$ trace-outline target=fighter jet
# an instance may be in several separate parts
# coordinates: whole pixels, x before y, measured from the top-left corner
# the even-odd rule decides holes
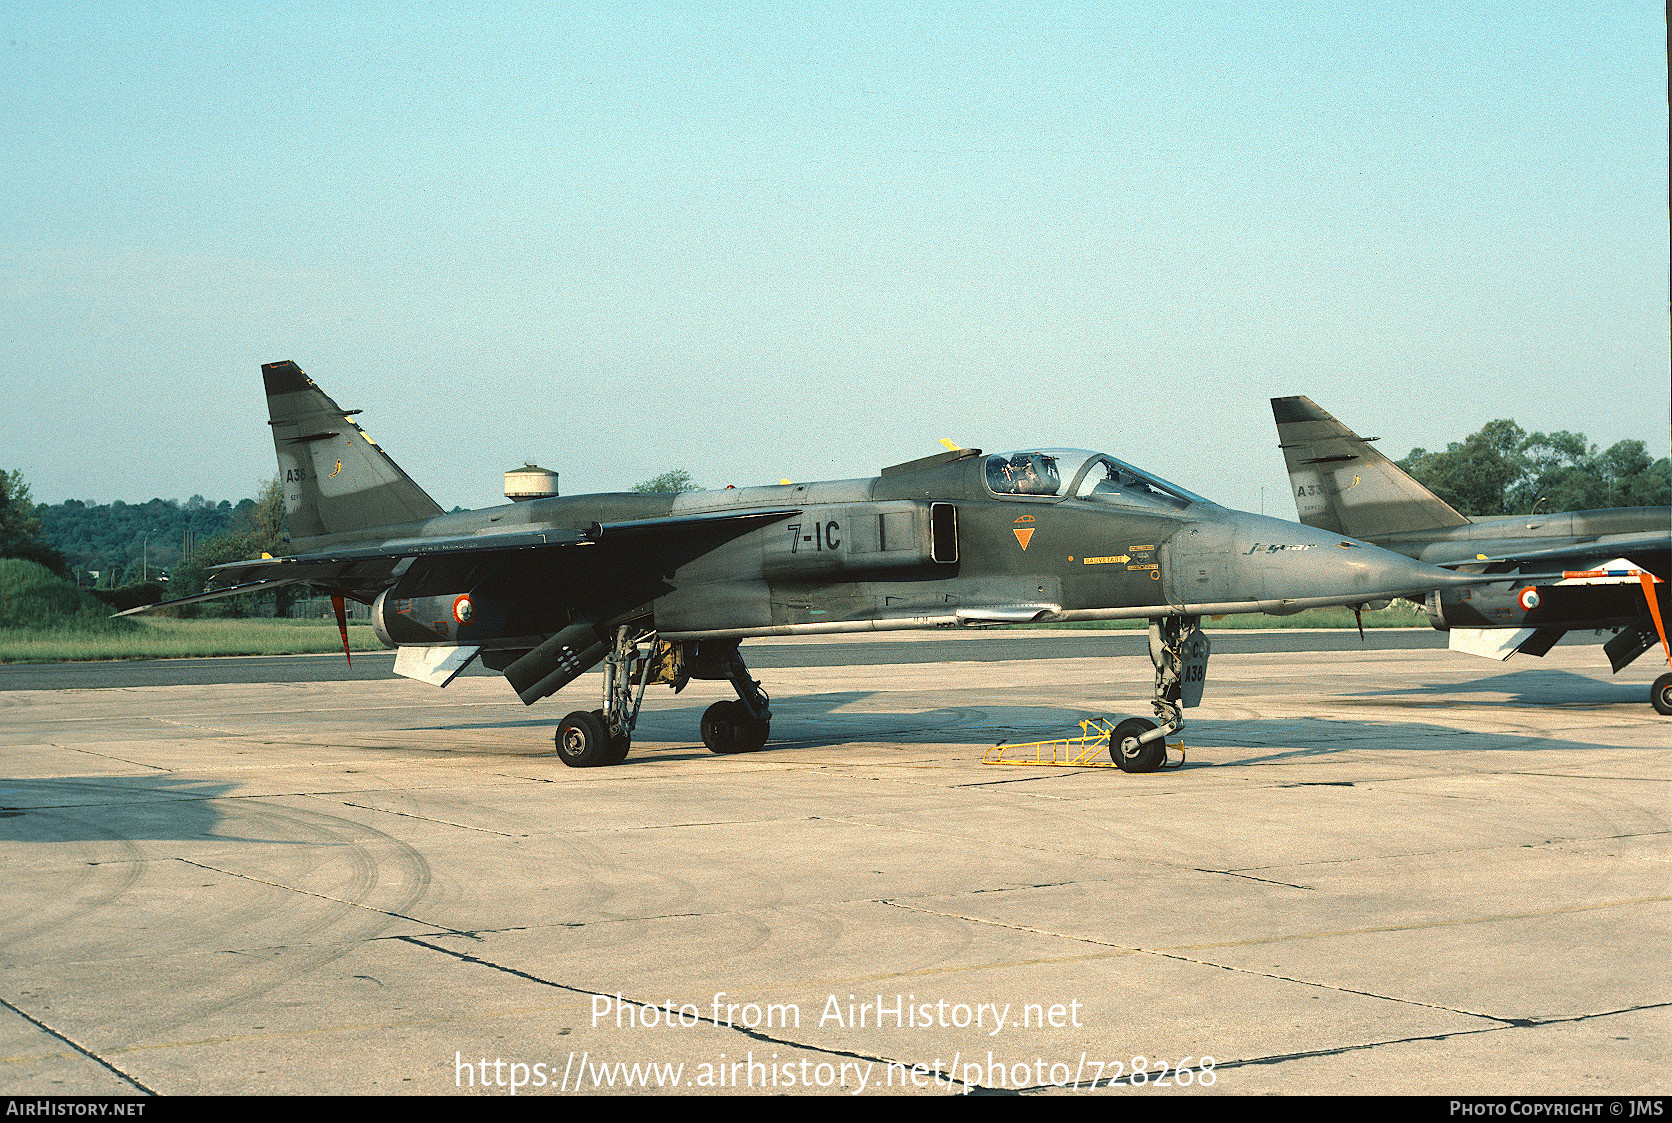
[[[1439,587],[1424,599],[1431,624],[1447,633],[1450,648],[1504,660],[1517,652],[1541,657],[1568,631],[1602,630],[1616,633],[1603,646],[1616,673],[1659,642],[1672,665],[1666,630],[1672,562],[1672,509],[1665,507],[1626,508],[1473,519],[1466,518],[1394,464],[1342,423],[1303,396],[1270,400],[1301,523],[1324,531],[1346,534],[1435,565],[1504,576],[1496,584]],[[1657,712],[1672,715],[1672,672],[1659,677],[1650,691]]]
[[[556,753],[566,766],[609,765],[626,758],[646,685],[728,679],[737,697],[711,705],[701,719],[701,740],[716,754],[757,750],[770,736],[771,700],[742,660],[740,641],[754,637],[899,629],[961,628],[1042,621],[1148,619],[1155,719],[1129,718],[1111,735],[1110,757],[1127,772],[1153,771],[1166,761],[1166,742],[1201,698],[1211,643],[1199,627],[1201,615],[1294,611],[1401,596],[1475,580],[1327,531],[1227,509],[1114,457],[1091,451],[1041,447],[992,455],[961,447],[886,468],[869,478],[668,494],[555,495],[472,512],[446,513],[293,361],[262,367],[294,554],[222,565],[207,591],[173,605],[298,582],[330,594],[343,627],[345,598],[368,604],[378,638],[397,649],[395,672],[443,687],[474,659],[503,674],[525,705],[547,697],[602,663],[602,706],[570,712],[556,729]]]

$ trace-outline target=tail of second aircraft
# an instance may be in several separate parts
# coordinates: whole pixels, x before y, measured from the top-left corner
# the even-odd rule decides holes
[[[310,540],[351,536],[360,531],[418,521],[442,514],[441,508],[351,419],[351,411],[344,411],[292,361],[265,364],[262,368],[288,523],[294,541],[306,547]]]
[[[1301,523],[1367,541],[1417,531],[1467,525],[1470,521],[1373,448],[1362,438],[1304,396],[1272,398],[1271,403]]]

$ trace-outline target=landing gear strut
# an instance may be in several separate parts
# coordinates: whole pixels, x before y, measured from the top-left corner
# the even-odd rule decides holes
[[[770,731],[770,699],[759,683],[750,676],[736,645],[732,643],[720,649],[715,660],[716,677],[728,677],[738,695],[738,699],[718,702],[706,709],[701,722],[703,744],[718,755],[757,751],[765,745]]]
[[[559,725],[555,738],[558,758],[572,768],[621,764],[630,750],[631,738],[651,669],[651,654],[639,649],[656,635],[633,624],[616,627],[610,651],[604,661],[603,705],[599,710],[571,712]]]
[[[730,680],[739,698],[718,702],[708,708],[701,720],[702,742],[714,753],[729,754],[755,751],[763,747],[769,737],[771,713],[769,696],[751,676],[740,655],[737,641],[672,642],[658,639],[655,632],[633,624],[616,627],[610,649],[603,662],[603,705],[597,710],[572,712],[560,722],[556,735],[557,756],[571,768],[620,764],[627,755],[647,684],[664,682],[678,692],[693,678]]]
[[[1119,723],[1110,736],[1110,757],[1123,770],[1131,773],[1154,772],[1166,763],[1166,738],[1185,728],[1183,709],[1198,705],[1205,685],[1205,670],[1211,647],[1207,636],[1198,629],[1199,616],[1152,617],[1149,629],[1149,651],[1156,670],[1152,704],[1157,721],[1133,717]]]

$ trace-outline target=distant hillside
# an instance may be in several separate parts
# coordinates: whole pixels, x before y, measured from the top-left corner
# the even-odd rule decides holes
[[[139,581],[145,569],[151,577],[182,562],[188,531],[200,548],[211,537],[225,534],[255,507],[254,499],[212,502],[195,495],[187,501],[154,499],[142,504],[129,504],[119,500],[109,504],[93,504],[73,499],[56,505],[36,505],[44,536],[63,553],[84,583],[90,583],[87,571],[99,571],[98,585],[109,587],[112,573],[121,572],[120,582]]]
[[[70,582],[63,580],[38,563],[17,558],[0,558],[0,629],[53,630],[106,633],[134,630],[137,626],[131,618],[112,618],[110,607]]]

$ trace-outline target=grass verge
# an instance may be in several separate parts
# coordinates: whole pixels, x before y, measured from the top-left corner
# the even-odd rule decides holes
[[[138,626],[119,633],[92,632],[73,626],[38,628],[0,628],[0,662],[26,663],[101,660],[327,653],[341,651],[341,640],[334,621],[275,619],[180,619],[142,616],[126,618]],[[350,624],[348,633],[351,651],[384,651],[368,624]]]

